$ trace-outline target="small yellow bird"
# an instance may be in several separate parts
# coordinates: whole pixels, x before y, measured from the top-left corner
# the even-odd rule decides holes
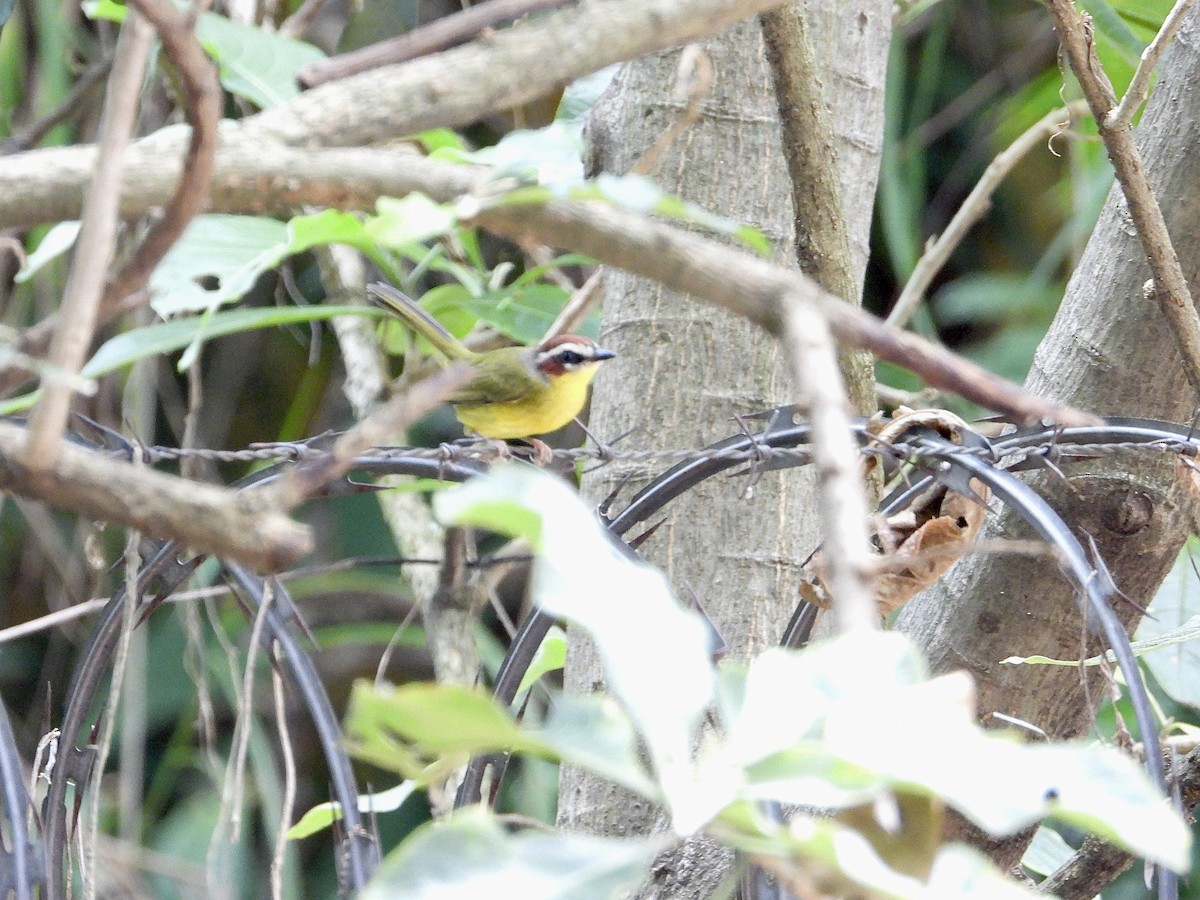
[[[476,353],[464,345],[415,302],[388,284],[376,283],[367,286],[368,294],[375,303],[394,314],[450,361],[465,361],[473,367],[475,374],[470,382],[448,398],[464,427],[485,438],[502,440],[524,438],[551,432],[569,423],[582,409],[587,399],[587,389],[601,362],[615,357],[614,353],[597,346],[589,337],[562,334],[534,347],[510,347]]]

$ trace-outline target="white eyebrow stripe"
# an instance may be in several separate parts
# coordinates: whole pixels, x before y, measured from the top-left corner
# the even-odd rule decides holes
[[[567,352],[574,352],[580,356],[585,360],[590,360],[594,358],[595,348],[594,346],[571,342],[564,342],[556,345],[549,349],[540,351],[537,357],[539,361],[557,357]]]

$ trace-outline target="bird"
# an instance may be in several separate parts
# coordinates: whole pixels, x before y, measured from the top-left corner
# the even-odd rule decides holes
[[[459,420],[467,430],[489,440],[525,439],[553,431],[573,421],[585,404],[589,385],[602,362],[614,358],[616,354],[598,346],[590,338],[571,334],[555,336],[535,346],[514,346],[480,352],[470,350],[408,296],[388,284],[377,282],[366,287],[370,298],[377,305],[395,315],[449,361],[464,361],[474,369],[472,379],[448,398]]]

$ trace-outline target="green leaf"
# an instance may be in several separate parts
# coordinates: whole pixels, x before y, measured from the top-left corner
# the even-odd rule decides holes
[[[1146,656],[1145,661],[1161,687],[1177,702],[1200,708],[1200,646],[1194,639],[1200,635],[1200,578],[1197,574],[1197,561],[1200,557],[1200,539],[1193,535],[1188,538],[1174,565],[1152,600],[1135,633],[1138,643],[1153,641],[1164,650]]]
[[[567,640],[565,632],[557,626],[552,626],[539,646],[524,675],[517,691],[518,696],[522,695],[546,674],[564,668],[567,651]]]
[[[368,307],[315,305],[307,307],[277,307],[234,310],[218,313],[206,319],[195,317],[176,319],[132,330],[116,336],[101,346],[81,371],[88,377],[97,377],[146,357],[174,352],[185,348],[199,337],[207,339],[263,328],[289,325],[326,319],[346,315],[379,317],[381,312]]]
[[[200,14],[196,24],[196,37],[218,64],[220,79],[224,88],[264,109],[276,106],[296,96],[299,92],[295,77],[298,70],[306,64],[326,57],[318,47],[258,27],[235,22],[211,12]]]
[[[569,298],[569,293],[561,287],[546,282],[522,285],[515,285],[477,297],[470,298],[466,305],[473,315],[507,336],[522,344],[534,344],[541,340]],[[598,327],[597,316],[589,320],[590,327]]]
[[[576,125],[564,120],[557,120],[537,130],[519,130],[508,133],[495,145],[462,155],[464,160],[491,166],[493,179],[509,177],[561,191],[583,182],[583,140]]]
[[[154,273],[149,284],[156,295],[152,305],[163,318],[183,312],[205,311],[239,300],[264,272],[274,269],[287,257],[324,244],[338,243],[350,245],[363,252],[390,274],[394,274],[390,264],[379,252],[378,246],[355,215],[334,210],[326,210],[316,214],[296,217],[285,223],[270,218],[217,214],[197,216]]]
[[[479,753],[500,751],[527,752],[545,756],[548,751],[544,744],[522,732],[510,714],[496,705],[486,692],[454,685],[412,683],[397,687],[360,681],[353,687],[346,724],[347,739],[354,754],[378,765],[398,771],[406,777],[426,783],[426,762],[449,756],[464,757]]]
[[[262,273],[275,267],[287,254],[287,226],[271,218],[214,214],[196,217],[157,268],[150,281],[150,288],[154,294],[153,307],[164,318],[178,313],[202,311],[240,299]],[[204,285],[212,283],[212,290]]]
[[[350,306],[312,306],[308,307],[278,307],[227,311],[207,316],[198,316],[176,319],[132,330],[116,336],[104,343],[82,369],[81,376],[87,378],[98,377],[148,357],[183,350],[201,339],[205,340],[262,328],[291,325],[350,315],[379,317],[383,312],[368,307]],[[0,403],[0,414],[9,415],[28,409],[35,403],[40,395],[39,390]]]
[[[563,694],[556,698],[545,725],[534,734],[570,765],[584,768],[653,801],[659,800],[660,792],[641,761],[636,733],[630,719],[612,698],[601,694],[579,695]]]
[[[364,222],[365,233],[373,240],[384,246],[397,247],[421,243],[449,233],[458,221],[451,205],[436,203],[423,193],[415,192],[401,199],[380,196],[376,205],[377,214]]]
[[[342,805],[337,802],[327,802],[318,804],[307,811],[286,833],[287,840],[295,840],[305,838],[326,828],[343,818]],[[358,810],[365,814],[374,814],[394,811],[400,807],[419,786],[415,782],[406,780],[396,787],[385,791],[359,795],[357,799]]]
[[[550,614],[576,623],[590,632],[604,661],[609,684],[627,709],[643,737],[680,832],[686,834],[703,823],[711,812],[712,798],[695,789],[689,760],[694,731],[712,696],[713,679],[706,626],[697,615],[677,605],[661,572],[625,555],[593,514],[561,479],[527,466],[512,465],[495,467],[490,474],[434,497],[434,510],[443,523],[485,525],[502,533],[529,536],[536,550],[531,587],[532,598]]]
[[[601,838],[557,832],[546,834],[535,832],[508,834],[491,815],[478,810],[460,811],[447,819],[420,827],[387,857],[360,896],[365,900],[390,900],[401,897],[415,898],[520,897],[530,900],[600,900],[621,897],[643,880],[651,862],[666,844],[663,837],[624,839]]]
[[[46,232],[35,251],[29,255],[14,279],[17,283],[24,283],[51,261],[66,253],[74,244],[79,232],[80,224],[77,220],[57,223]]]
[[[555,118],[578,130],[582,128],[585,121],[592,108],[613,80],[620,68],[620,64],[614,64],[576,80],[567,86],[562,95]]]

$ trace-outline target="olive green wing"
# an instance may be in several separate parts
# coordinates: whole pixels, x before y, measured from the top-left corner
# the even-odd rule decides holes
[[[536,390],[544,385],[543,380],[529,365],[525,357],[529,354],[526,348],[512,347],[491,351],[483,356],[487,357],[476,365],[476,374],[468,384],[451,395],[450,402],[456,405],[473,405],[514,402],[528,397],[531,389]]]

